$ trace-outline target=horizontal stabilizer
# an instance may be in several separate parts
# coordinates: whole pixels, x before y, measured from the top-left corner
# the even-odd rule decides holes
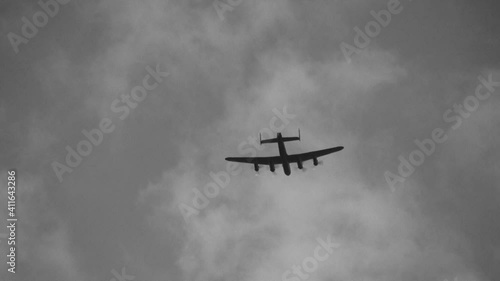
[[[282,138],[283,142],[294,141],[300,140],[300,138],[298,137],[284,137]]]
[[[269,139],[263,140],[261,138],[260,142],[261,144],[266,143],[277,143],[278,141],[278,139],[276,138],[271,138],[273,139]]]
[[[280,132],[279,134],[278,132],[277,138],[262,140],[261,134],[259,134],[260,138],[260,144],[267,143],[278,143],[280,138],[282,142],[297,141],[297,140],[300,141],[300,128],[298,131],[298,137],[282,137]]]

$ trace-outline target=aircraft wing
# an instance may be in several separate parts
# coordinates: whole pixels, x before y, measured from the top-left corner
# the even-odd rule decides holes
[[[341,146],[331,148],[315,151],[305,153],[288,155],[288,161],[291,162],[299,162],[299,158],[303,163],[303,161],[310,160],[316,158],[342,150],[345,147]]]
[[[224,159],[227,161],[236,162],[252,164],[264,165],[277,164],[282,164],[282,159],[278,156],[272,156],[270,157],[228,157]]]

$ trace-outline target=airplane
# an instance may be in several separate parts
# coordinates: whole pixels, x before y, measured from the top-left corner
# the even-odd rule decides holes
[[[259,172],[259,165],[269,165],[271,173],[275,171],[275,164],[279,164],[283,166],[284,173],[288,176],[291,174],[290,163],[297,163],[298,169],[303,169],[303,162],[312,159],[315,167],[319,164],[317,158],[322,156],[342,150],[345,147],[341,146],[299,154],[288,155],[284,143],[285,142],[300,140],[300,128],[298,132],[298,137],[283,137],[281,133],[277,133],[277,137],[275,138],[263,140],[260,134],[260,144],[267,143],[278,143],[279,152],[280,156],[262,157],[228,157],[224,159],[227,161],[245,163],[252,163],[256,172]]]

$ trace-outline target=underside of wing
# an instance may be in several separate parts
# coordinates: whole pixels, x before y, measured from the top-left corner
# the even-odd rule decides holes
[[[252,164],[265,165],[278,164],[282,164],[281,158],[278,156],[273,156],[271,157],[228,157],[224,159],[227,161],[236,162]]]
[[[289,162],[300,162],[313,159],[342,150],[345,147],[341,146],[331,148],[315,151],[299,154],[297,154],[289,155]]]

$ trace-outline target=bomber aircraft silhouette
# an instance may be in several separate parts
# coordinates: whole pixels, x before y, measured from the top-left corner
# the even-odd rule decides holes
[[[345,147],[341,146],[299,154],[288,155],[285,147],[284,142],[300,140],[300,128],[298,132],[299,137],[282,137],[281,133],[277,133],[277,137],[275,138],[264,140],[263,141],[260,135],[260,144],[267,143],[278,143],[280,156],[262,157],[228,157],[224,159],[228,161],[254,164],[254,168],[257,173],[259,170],[259,165],[269,165],[271,173],[275,171],[275,164],[279,164],[283,166],[284,173],[288,176],[291,174],[290,163],[297,163],[298,169],[303,169],[303,162],[312,159],[315,167],[319,164],[317,158],[322,156],[342,150]]]

